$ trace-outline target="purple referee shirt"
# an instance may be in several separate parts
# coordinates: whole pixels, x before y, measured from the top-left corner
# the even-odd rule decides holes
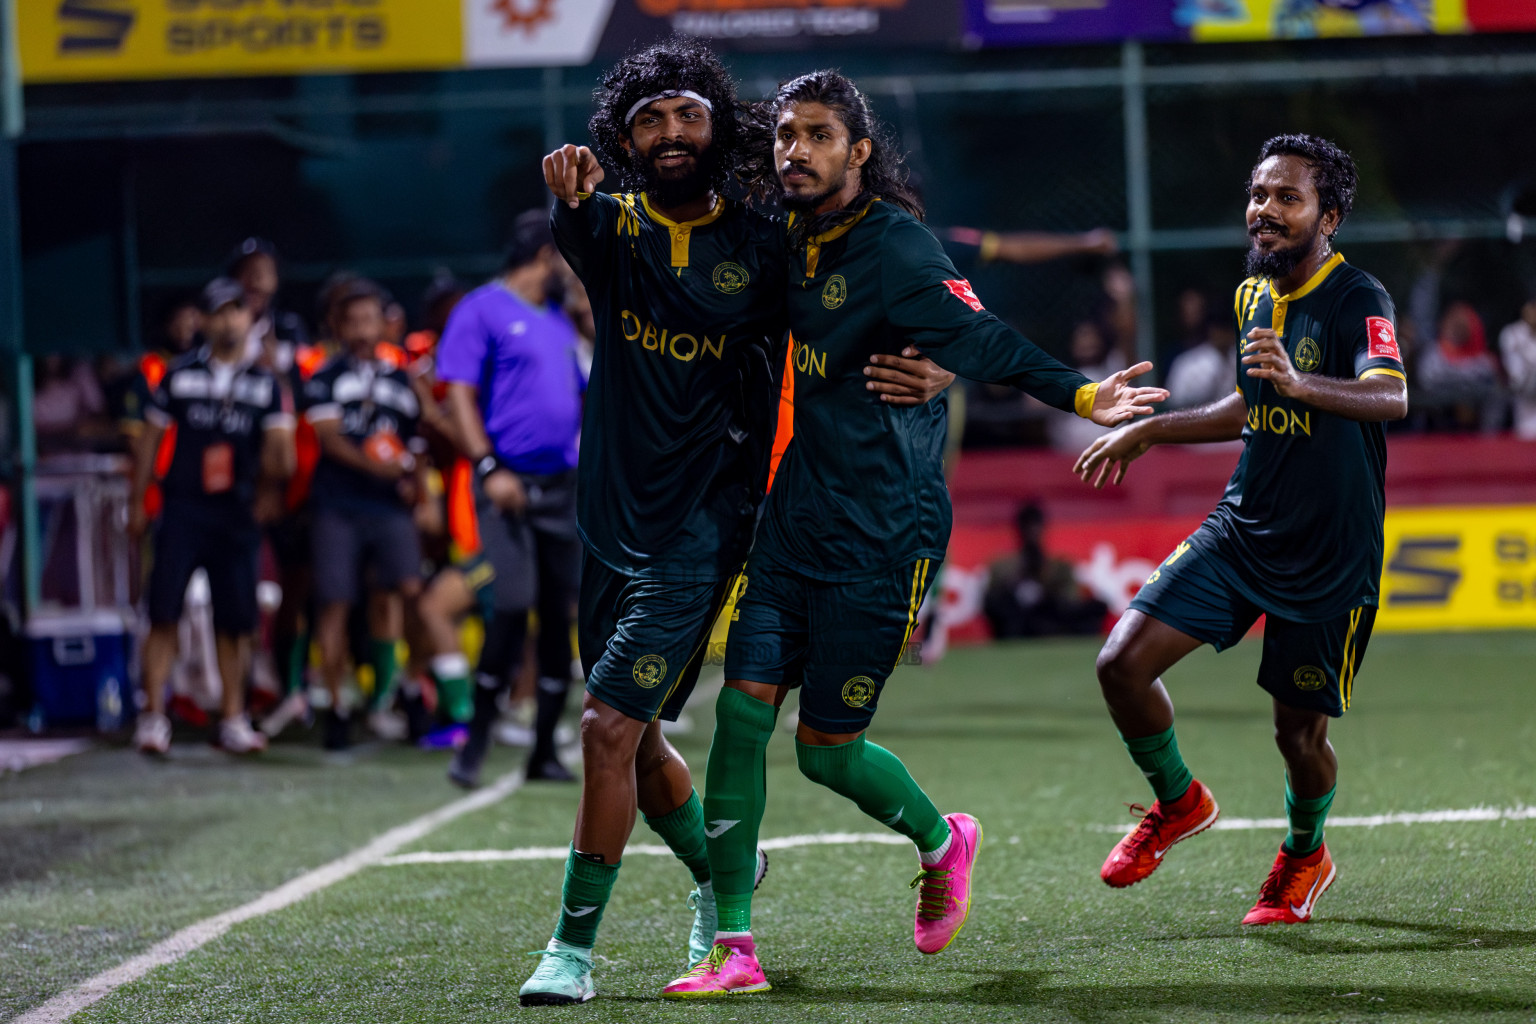
[[[470,292],[451,313],[436,354],[437,379],[477,386],[479,406],[486,432],[500,458],[516,472],[543,475],[558,473],[576,466],[582,395],[586,385],[577,360],[578,333],[558,309],[533,307],[495,280]]]

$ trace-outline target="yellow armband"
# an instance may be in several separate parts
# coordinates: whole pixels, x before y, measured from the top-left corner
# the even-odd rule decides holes
[[[1092,412],[1098,391],[1101,383],[1096,382],[1083,385],[1075,392],[1074,409],[1077,415],[1086,419],[1091,419]]]

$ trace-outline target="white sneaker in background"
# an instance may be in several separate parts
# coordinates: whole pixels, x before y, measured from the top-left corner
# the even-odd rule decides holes
[[[171,726],[169,720],[165,715],[145,710],[139,714],[134,735],[134,746],[142,753],[160,755],[168,753],[171,741]]]
[[[259,730],[269,738],[275,738],[294,721],[302,721],[307,724],[312,720],[309,702],[304,692],[300,690],[288,694],[258,725]]]
[[[393,742],[405,740],[408,734],[408,724],[404,716],[392,711],[380,709],[370,712],[367,717],[367,723],[370,730],[374,735],[383,740]]]
[[[218,746],[228,753],[237,754],[260,753],[267,749],[267,737],[253,728],[247,716],[242,714],[238,716],[221,721],[218,734]]]

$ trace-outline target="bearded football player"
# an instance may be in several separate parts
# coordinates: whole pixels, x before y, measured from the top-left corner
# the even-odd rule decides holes
[[[765,488],[777,403],[776,369],[784,364],[786,255],[782,225],[722,193],[738,158],[740,130],[734,84],[716,56],[697,40],[676,39],[630,56],[605,73],[589,126],[598,150],[565,146],[544,158],[545,181],[557,200],[552,217],[557,244],[591,296],[596,332],[594,360],[585,403],[578,474],[578,524],[585,547],[577,629],[588,682],[582,717],[583,788],[555,933],[520,997],[524,1005],[567,1004],[593,998],[592,950],[637,810],[693,874],[695,917],[688,962],[706,958],[717,927],[703,813],[687,765],[662,734],[661,721],[676,719],[697,681],[711,629],[745,561]],[[928,362],[904,360],[886,403],[922,403],[940,392],[953,378]],[[597,193],[606,165],[619,173],[621,192]],[[760,883],[767,862],[754,848],[749,885]]]
[[[945,556],[952,514],[943,472],[947,403],[891,407],[873,399],[864,384],[869,356],[916,347],[946,369],[971,379],[1011,384],[1059,409],[1111,425],[1150,410],[1167,392],[1128,384],[1152,365],[1140,364],[1097,384],[1060,363],[988,313],[922,222],[923,204],[908,185],[900,157],[853,81],[823,70],[788,82],[763,109],[758,185],[771,188],[791,214],[787,303],[794,344],[795,432],[774,479],[732,627],[707,774],[705,813],[719,924],[711,954],[662,992],[670,998],[710,998],[768,990],[751,930],[753,856],[766,801],[765,751],[787,691],[801,688],[796,758],[804,776],[849,799],[869,817],[912,841],[919,862],[914,940],[920,953],[938,953],[952,942],[969,914],[972,870],[982,836],[980,824],[967,813],[942,814],[897,756],[866,737],[888,677],[903,658],[932,568]]]
[[[1210,789],[1190,774],[1175,738],[1173,706],[1160,676],[1202,643],[1223,650],[1242,638],[1261,614],[1266,616],[1258,683],[1272,697],[1274,734],[1286,768],[1284,800],[1289,830],[1244,925],[1306,922],[1337,873],[1322,830],[1336,791],[1337,761],[1328,737],[1328,722],[1348,711],[1376,613],[1383,555],[1385,423],[1407,414],[1407,389],[1391,298],[1376,278],[1346,262],[1333,243],[1356,195],[1357,172],[1350,156],[1327,139],[1283,134],[1264,143],[1247,185],[1248,276],[1235,292],[1234,317],[1243,349],[1234,394],[1204,407],[1161,415],[1096,440],[1079,458],[1076,471],[1099,487],[1122,480],[1130,463],[1156,444],[1242,440],[1245,446],[1222,501],[1194,534],[1176,547],[1136,596],[1097,657],[1097,675],[1113,721],[1156,798],[1133,832],[1117,844],[1100,871],[1107,885],[1127,887],[1153,874],[1173,845],[1210,827],[1220,812]]]

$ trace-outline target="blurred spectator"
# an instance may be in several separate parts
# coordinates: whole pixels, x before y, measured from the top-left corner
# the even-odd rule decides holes
[[[1486,332],[1481,319],[1469,302],[1458,301],[1450,304],[1439,317],[1436,341],[1432,345],[1422,346],[1417,368],[1417,384],[1432,425],[1455,429],[1497,429],[1502,423],[1503,405],[1499,395],[1499,369],[1495,358],[1488,350]]]
[[[1068,363],[1091,380],[1100,380],[1126,367],[1125,359],[1120,352],[1112,348],[1103,328],[1097,320],[1080,321],[1072,331]],[[1076,454],[1081,452],[1107,429],[1079,416],[1052,416],[1047,421],[1047,430],[1052,448],[1060,452]]]
[[[1513,398],[1515,434],[1522,440],[1536,440],[1536,294],[1522,306],[1520,319],[1504,327],[1499,338],[1500,350]]]
[[[277,248],[269,240],[254,236],[245,239],[227,261],[226,273],[245,288],[247,306],[252,316],[248,357],[259,361],[280,374],[286,374],[293,365],[296,349],[308,343],[308,331],[299,315],[276,308],[274,300],[280,284]]]
[[[1043,548],[1044,514],[1038,503],[1030,502],[1019,506],[1015,521],[1020,550],[992,563],[982,608],[997,639],[1054,635],[1089,635],[1100,633],[1109,608],[1102,602],[1087,594],[1077,581],[1071,561],[1051,557]]]
[[[143,686],[148,704],[136,727],[135,744],[144,753],[163,754],[169,750],[172,729],[166,715],[166,684],[177,654],[178,630],[188,583],[197,568],[205,569],[210,585],[223,711],[216,742],[229,753],[247,753],[265,750],[266,739],[253,729],[245,713],[244,689],[257,621],[257,560],[260,538],[254,510],[258,478],[286,476],[293,468],[292,416],[275,374],[244,359],[251,319],[240,283],[220,277],[204,288],[203,303],[207,317],[208,345],[176,360],[154,388],[135,447],[129,533],[141,537],[149,524],[144,498],[154,472],[162,432],[175,426],[178,440],[163,482],[164,510],[155,535],[155,557],[148,595],[150,630],[143,649]]]
[[[418,435],[422,407],[406,371],[377,358],[385,329],[383,290],[367,279],[352,279],[332,294],[332,332],[344,348],[304,385],[305,414],[319,439],[320,456],[311,485],[315,511],[312,532],[312,553],[322,671],[331,700],[322,739],[327,749],[343,749],[351,745],[351,717],[343,690],[349,650],[348,616],[363,595],[359,584],[365,563],[371,568],[367,615],[375,683],[369,715],[380,733],[397,673],[396,647],[403,634],[403,599],[414,598],[420,589],[420,544],[413,513],[427,489],[424,444]]]
[[[96,443],[110,439],[115,433],[108,417],[104,394],[88,362],[59,355],[46,355],[36,363],[33,406],[38,452],[44,454],[91,451]]]
[[[1224,327],[1222,318],[1212,317],[1205,293],[1189,287],[1180,294],[1178,301],[1181,352],[1168,364],[1167,387],[1172,396],[1167,404],[1170,409],[1190,408],[1216,401],[1231,393],[1236,379],[1236,340],[1230,327]]]

